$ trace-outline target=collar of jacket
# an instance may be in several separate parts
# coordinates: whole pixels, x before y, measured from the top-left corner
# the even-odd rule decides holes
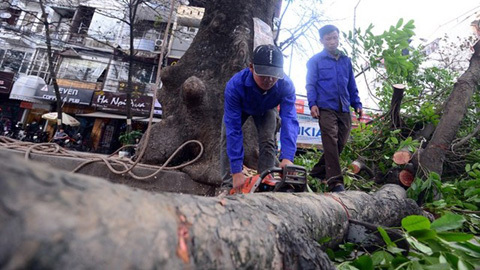
[[[322,58],[327,58],[336,59],[335,57],[328,53],[328,51],[324,49],[320,54]],[[345,56],[342,51],[341,51],[337,49],[337,51],[339,55],[338,59],[343,58],[341,57]]]

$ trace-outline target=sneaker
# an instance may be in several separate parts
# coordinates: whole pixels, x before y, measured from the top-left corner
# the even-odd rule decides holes
[[[332,192],[341,192],[345,191],[344,185],[343,184],[339,184],[335,186],[331,191]]]

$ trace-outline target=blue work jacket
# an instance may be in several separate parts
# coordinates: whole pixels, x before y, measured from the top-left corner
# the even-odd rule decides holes
[[[254,80],[253,75],[249,69],[245,68],[233,76],[229,81],[226,86],[224,98],[224,121],[226,129],[227,141],[227,153],[230,160],[231,173],[237,173],[242,171],[244,154],[243,144],[242,123],[242,113],[249,115],[262,115],[267,111],[280,105],[280,109],[279,113],[281,120],[280,140],[281,146],[280,160],[285,159],[293,161],[296,150],[296,144],[299,128],[295,105],[296,98],[294,85],[286,75],[283,79],[279,79],[273,87],[265,92],[258,87]]]
[[[359,97],[351,62],[347,56],[340,54],[338,60],[323,49],[323,51],[313,56],[307,63],[307,71],[306,86],[308,103],[310,108],[315,105],[322,109],[330,109],[339,112],[349,112],[350,105],[355,109],[363,107]]]

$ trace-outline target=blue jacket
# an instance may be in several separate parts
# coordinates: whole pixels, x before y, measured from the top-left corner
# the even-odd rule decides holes
[[[242,171],[244,154],[243,143],[242,125],[241,121],[242,113],[249,115],[263,115],[266,111],[274,108],[280,105],[280,110],[279,114],[282,120],[280,134],[281,149],[280,160],[285,159],[293,161],[296,150],[296,144],[299,128],[295,105],[296,98],[294,85],[290,79],[286,76],[282,79],[278,80],[276,84],[264,94],[262,89],[258,88],[253,78],[253,74],[246,68],[234,75],[229,81],[226,86],[224,100],[224,121],[226,129],[227,141],[227,153],[230,159],[231,173],[237,173]]]
[[[338,61],[325,50],[313,56],[307,63],[307,71],[306,86],[308,103],[310,108],[315,105],[322,109],[330,109],[339,112],[349,112],[350,105],[355,109],[362,107],[357,88],[350,59],[341,53]]]

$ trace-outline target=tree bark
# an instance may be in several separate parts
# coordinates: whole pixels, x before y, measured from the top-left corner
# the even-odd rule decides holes
[[[400,115],[401,103],[404,95],[404,91],[405,87],[403,84],[396,84],[394,85],[393,86],[393,93],[391,101],[390,116],[391,122],[393,129],[397,129],[402,127],[403,126],[403,122]]]
[[[275,193],[241,195],[221,198],[165,193],[154,193],[133,189],[96,178],[48,169],[43,164],[23,160],[0,153],[0,267],[4,269],[22,269],[35,267],[41,269],[133,269],[334,269],[323,250],[327,246],[332,247],[338,245],[346,235],[349,227],[348,218],[385,226],[398,226],[404,216],[422,213],[413,200],[406,199],[405,191],[397,185],[388,185],[372,195],[356,191],[322,195],[310,193],[297,194]],[[325,246],[320,246],[317,241],[327,236],[333,239]]]
[[[474,45],[474,53],[471,58],[469,68],[459,78],[455,84],[453,90],[445,104],[444,112],[434,133],[426,148],[422,153],[420,157],[420,165],[431,172],[435,172],[442,176],[443,167],[443,163],[446,153],[450,148],[450,146],[456,135],[459,127],[467,109],[474,91],[477,89],[480,82],[480,41]]]
[[[205,13],[198,32],[190,47],[176,65],[165,68],[162,72],[162,77],[163,86],[158,95],[164,114],[163,121],[153,126],[146,152],[142,161],[151,164],[162,164],[183,143],[188,140],[198,140],[203,143],[205,150],[203,157],[196,163],[183,169],[194,180],[210,184],[221,184],[219,169],[219,152],[220,132],[223,114],[223,96],[226,83],[234,74],[248,65],[253,45],[253,17],[258,17],[270,25],[274,14],[277,0],[260,1],[248,0],[242,1],[229,0],[225,1],[205,1]],[[244,133],[245,165],[250,168],[256,168],[258,155],[256,132],[251,123],[244,127]],[[173,160],[174,164],[179,164],[184,162],[197,154],[199,150],[196,146],[184,150]],[[143,137],[141,145],[147,140]]]

